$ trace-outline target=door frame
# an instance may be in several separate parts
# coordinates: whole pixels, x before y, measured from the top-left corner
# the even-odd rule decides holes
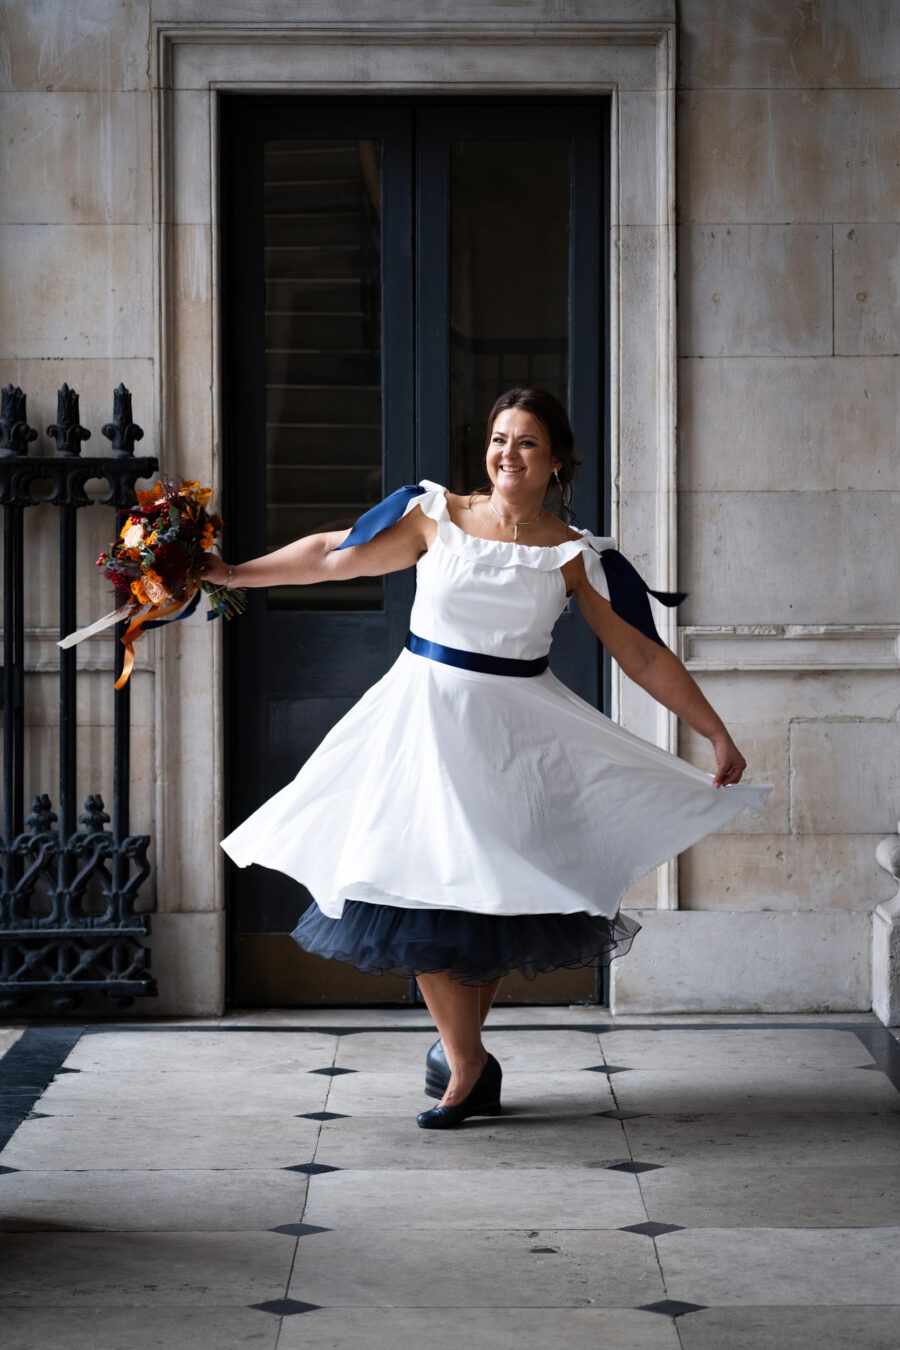
[[[604,239],[608,233],[608,98],[552,98],[301,97],[270,95],[224,97],[220,106],[223,359],[223,511],[238,558],[264,548],[267,493],[265,467],[257,449],[265,421],[264,153],[267,142],[374,137],[381,143],[382,490],[423,478],[449,483],[450,383],[450,151],[453,141],[519,142],[540,139],[568,142],[569,192],[565,282],[569,360],[566,400],[581,457],[574,502],[578,524],[609,535],[609,415],[603,377],[608,329]],[[411,572],[385,577],[383,610],[360,612],[343,608],[269,612],[263,596],[252,597],[241,622],[225,629],[225,829],[233,829],[285,780],[272,776],[271,703],[280,699],[314,700],[317,740],[324,736],[333,720],[322,704],[349,706],[383,675],[402,645],[415,584]],[[301,888],[259,868],[226,870],[226,996],[229,1006],[276,1002],[290,1004],[300,988],[306,1004],[421,1001],[414,981],[378,980],[300,954],[288,936],[304,906]],[[603,678],[611,663],[577,611],[564,614],[554,636],[554,672],[580,696],[608,711]],[[605,969],[541,976],[534,988],[512,977],[504,984],[504,1000],[539,1002],[603,1001]],[[312,667],[297,661],[298,650],[316,653]]]
[[[611,96],[610,336],[611,531],[654,588],[675,589],[676,535],[674,224],[675,0],[658,0],[653,23],[623,18],[621,0],[597,0],[593,22],[483,22],[468,17],[439,22],[157,22],[152,24],[154,207],[148,254],[154,309],[155,441],[171,470],[221,487],[222,377],[220,353],[218,91],[337,94],[550,95]],[[224,1009],[223,768],[222,655],[220,625],[183,624],[151,643],[155,685],[155,750],[159,912],[154,916],[153,945],[161,1015],[215,1015]],[[614,675],[610,711],[623,726],[668,749],[676,749],[675,718]],[[628,896],[632,907],[676,909],[678,872],[673,861]],[[664,640],[675,645],[677,616],[667,609],[656,620]]]

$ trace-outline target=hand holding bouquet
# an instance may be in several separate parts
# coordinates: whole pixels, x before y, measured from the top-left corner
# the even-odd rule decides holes
[[[120,689],[129,679],[134,660],[133,645],[145,628],[188,617],[196,608],[202,593],[206,593],[211,604],[206,618],[231,617],[245,610],[245,592],[215,585],[202,577],[210,562],[206,555],[224,526],[220,517],[206,510],[212,491],[191,480],[172,481],[163,477],[148,491],[136,491],[137,504],[126,511],[118,539],[97,560],[97,565],[112,583],[121,602],[119,608],[96,623],[63,639],[59,646],[67,647],[124,618],[131,621],[122,640],[126,648],[125,665],[115,687]]]

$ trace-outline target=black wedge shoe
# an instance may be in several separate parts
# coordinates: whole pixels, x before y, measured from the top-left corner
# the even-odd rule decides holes
[[[429,1049],[426,1056],[425,1095],[439,1100],[443,1097],[450,1080],[451,1073],[440,1038]]]
[[[459,1105],[438,1106],[422,1112],[417,1117],[417,1124],[424,1129],[447,1129],[455,1127],[468,1117],[477,1115],[496,1116],[502,1112],[500,1097],[502,1070],[496,1059],[489,1054],[485,1067],[470,1094]]]

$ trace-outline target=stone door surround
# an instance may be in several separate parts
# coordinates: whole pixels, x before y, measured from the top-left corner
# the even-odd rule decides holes
[[[217,97],[220,91],[324,94],[400,93],[611,96],[610,359],[611,363],[612,529],[624,549],[655,588],[676,588],[674,312],[674,2],[663,0],[651,9],[665,19],[645,23],[627,16],[649,12],[651,6],[601,0],[592,6],[593,22],[485,22],[452,16],[445,22],[158,22],[153,25],[153,75],[156,442],[172,470],[221,487],[217,164],[218,156]],[[222,833],[223,744],[220,634],[200,625],[182,625],[156,648],[159,750],[157,817],[160,911],[154,931],[163,937],[161,961],[177,960],[192,991],[188,1003],[206,1005],[221,977],[224,935]],[[674,718],[617,685],[612,712],[629,730],[674,749]],[[659,907],[676,908],[676,870],[673,864],[660,870]],[[664,640],[675,646],[676,616],[668,610],[659,623]]]

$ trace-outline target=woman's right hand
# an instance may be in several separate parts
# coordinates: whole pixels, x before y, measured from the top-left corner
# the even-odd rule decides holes
[[[199,569],[203,575],[203,579],[215,585],[225,586],[228,579],[229,565],[216,554],[204,551],[199,562]]]

